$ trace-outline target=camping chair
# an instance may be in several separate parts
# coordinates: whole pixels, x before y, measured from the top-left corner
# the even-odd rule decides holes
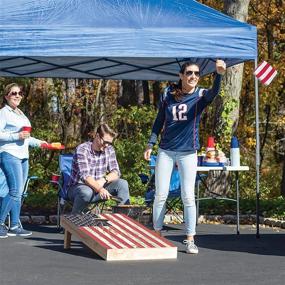
[[[72,202],[70,200],[68,196],[68,191],[69,181],[71,173],[73,154],[60,154],[59,159],[59,165],[60,175],[58,175],[58,179],[52,179],[50,182],[56,186],[58,187],[57,208],[57,228],[60,229],[60,216],[65,212],[67,205],[72,206]],[[94,209],[94,207],[97,214],[102,213],[106,200],[100,200],[95,203],[92,203],[92,207],[88,207],[82,212],[87,213]],[[115,197],[114,200],[116,201]]]
[[[70,202],[67,194],[68,188],[68,183],[70,178],[72,162],[73,158],[73,154],[60,154],[59,157],[59,164],[60,176],[59,174],[57,178],[54,178],[55,174],[50,182],[56,186],[58,187],[57,204],[57,228],[60,229],[60,216],[65,210],[67,203]]]
[[[177,204],[181,202],[181,197],[180,178],[178,168],[174,167],[171,177],[170,181],[170,185],[169,194],[166,203],[166,214],[171,211],[178,221],[183,222],[183,218],[177,213],[176,208]],[[151,206],[154,200],[155,190],[155,172],[156,156],[151,155],[151,159],[149,164],[150,166],[150,177],[143,174],[140,175],[143,184],[147,184],[147,190],[145,196],[145,201],[147,206]],[[196,222],[198,222],[199,212],[199,200],[200,185],[204,182],[203,179],[206,175],[197,173],[195,184],[196,194]]]
[[[172,212],[175,217],[181,222],[183,222],[183,217],[182,219],[178,212],[177,213],[176,207],[181,201],[181,197],[180,180],[179,173],[177,167],[174,167],[173,170],[170,181],[170,185],[168,197],[166,203],[166,210],[165,214]],[[140,176],[143,183],[147,184],[147,190],[145,196],[145,201],[147,205],[147,206],[151,206],[154,200],[155,190],[155,172],[156,156],[152,155],[151,154],[151,159],[149,164],[150,166],[150,176],[148,180],[144,174]]]
[[[21,206],[23,205],[24,201],[28,196],[28,191],[29,183],[33,180],[39,179],[38,178],[38,176],[28,176],[24,186],[24,189],[22,195],[21,202]],[[10,226],[10,216],[8,222],[9,228]],[[20,226],[22,226],[21,221],[19,221]]]
[[[58,189],[57,198],[57,229],[60,229],[60,216],[64,213],[65,213],[67,206],[73,207],[72,206],[72,204],[68,196],[68,186],[70,178],[72,165],[73,155],[73,154],[68,153],[70,154],[60,154],[59,157],[59,168],[60,174],[58,175],[53,175],[52,179],[50,182],[55,185]]]

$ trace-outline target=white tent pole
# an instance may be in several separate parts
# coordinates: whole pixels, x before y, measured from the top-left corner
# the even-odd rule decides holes
[[[260,146],[259,127],[259,105],[258,86],[258,80],[255,75],[254,77],[255,81],[255,109],[256,129],[256,237],[258,238],[260,237],[259,232],[259,206],[260,190],[259,192],[260,184],[259,186],[260,178]],[[257,67],[257,57],[255,60],[255,70]]]

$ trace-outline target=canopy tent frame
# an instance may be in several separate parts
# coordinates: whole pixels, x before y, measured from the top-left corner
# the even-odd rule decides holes
[[[83,3],[78,0],[60,0],[56,1],[36,0],[2,0],[2,5],[0,13],[0,77],[41,77],[111,79],[118,80],[127,79],[176,81],[178,72],[182,63],[188,60],[198,63],[201,67],[201,75],[212,73],[215,69],[215,60],[219,58],[225,60],[228,67],[247,61],[253,61],[257,67],[257,34],[256,27],[236,20],[224,14],[193,0],[87,0]],[[257,229],[256,236],[259,237],[259,205],[260,155],[258,82],[255,77],[256,166],[256,219]]]
[[[121,76],[125,74],[136,73],[140,71],[151,71],[160,75],[170,76],[172,80],[177,78],[177,72],[170,72],[162,70],[158,70],[157,68],[177,64],[178,70],[184,62],[189,61],[197,62],[200,60],[197,58],[176,58],[170,61],[166,61],[158,64],[150,64],[146,66],[125,62],[116,58],[112,58],[104,57],[93,59],[81,61],[71,64],[58,64],[49,61],[28,56],[2,57],[0,55],[0,75],[5,76],[24,77],[34,77],[39,73],[44,73],[59,70],[65,70],[81,74],[79,78],[84,78],[88,77],[100,79],[110,79],[114,78],[116,80],[116,76]],[[98,73],[93,73],[96,71],[122,66],[126,66],[134,68],[130,70],[113,73],[109,73],[105,76]],[[95,68],[84,70],[76,68],[74,67],[86,64],[94,64],[101,62],[105,62],[112,63],[112,65],[103,66]],[[44,64],[51,67],[43,68],[39,71],[38,70],[32,71],[26,72],[28,71],[21,72],[17,71],[13,71],[13,69],[22,69],[26,67],[35,67],[40,64]],[[29,62],[16,65],[16,64],[9,66],[9,61],[14,61],[16,60],[26,60]],[[200,65],[199,63],[201,75],[209,73],[204,71],[206,67],[203,61]],[[215,63],[216,59],[210,58],[206,61]],[[4,67],[1,67],[1,63],[3,64],[8,63],[8,66]],[[231,59],[223,58],[224,61],[229,61]],[[43,78],[48,77],[50,78],[52,76],[39,76]],[[58,79],[62,76],[57,76]],[[240,62],[236,62],[237,65]],[[67,78],[63,76],[62,78]],[[2,73],[6,73],[5,75]]]
[[[0,59],[0,62],[3,62],[16,59],[27,59],[35,62],[30,63],[18,65],[14,65],[11,67],[1,68],[1,71],[7,72],[14,76],[29,77],[38,71],[24,73],[14,72],[8,69],[12,69],[21,67],[25,67],[42,63],[50,65],[55,67],[48,68],[50,69],[41,70],[41,72],[52,71],[63,68],[70,71],[74,71],[79,72],[85,75],[90,76],[97,77],[101,79],[108,79],[111,77],[119,75],[126,73],[136,72],[142,70],[148,70],[176,77],[178,73],[172,73],[163,71],[155,70],[155,68],[170,64],[178,63],[179,64],[184,62],[191,59],[190,58],[181,60],[177,59],[173,61],[146,67],[125,63],[121,61],[121,62],[117,60],[108,58],[102,58],[79,62],[75,64],[65,65],[59,65],[45,61],[41,60],[37,60],[31,57],[21,56],[22,57],[4,58]],[[120,66],[121,65],[127,65],[136,69],[129,71],[123,71],[119,73],[109,74],[108,76],[104,76],[99,74],[93,73],[93,71],[98,70]],[[107,67],[101,67],[84,71],[75,68],[71,68],[74,66],[98,62],[99,61],[104,61],[113,63],[115,64]],[[203,73],[203,67],[202,70]]]
[[[260,214],[259,216],[260,210],[260,141],[259,120],[259,95],[258,80],[254,75],[255,95],[255,116],[256,132],[255,130],[256,136],[256,237],[260,239],[260,231],[259,227],[260,223]],[[257,57],[254,61],[255,69],[256,69],[258,65],[258,61]]]

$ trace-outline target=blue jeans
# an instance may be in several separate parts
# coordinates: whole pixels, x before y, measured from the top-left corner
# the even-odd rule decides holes
[[[196,233],[196,216],[195,191],[195,184],[197,168],[197,153],[181,152],[170,151],[159,149],[155,169],[155,187],[156,185],[155,197],[153,207],[153,223],[155,231],[159,231],[162,229],[165,212],[166,202],[169,191],[170,181],[173,168],[176,162],[177,164],[180,177],[181,187],[181,195],[184,206],[184,218],[186,230],[186,235],[194,236]]]
[[[5,175],[9,190],[9,193],[3,198],[0,213],[0,224],[4,223],[10,211],[11,219],[11,227],[18,225],[20,217],[21,203],[22,192],[23,192],[25,183],[28,175],[29,163],[28,159],[20,159],[6,152],[2,152],[0,155],[0,165]]]
[[[95,203],[101,200],[101,197],[93,191],[90,187],[85,184],[78,184],[71,186],[68,191],[68,195],[69,199],[73,202],[72,214],[79,214],[91,203]],[[128,182],[123,179],[118,179],[104,186],[105,189],[109,191],[110,194],[118,197],[122,200],[120,204],[129,204],[129,191]]]

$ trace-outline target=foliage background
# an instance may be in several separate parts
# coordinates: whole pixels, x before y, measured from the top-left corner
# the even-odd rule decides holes
[[[132,196],[143,196],[145,189],[139,178],[138,173],[148,173],[148,165],[143,159],[143,153],[156,113],[157,99],[166,82],[138,82],[102,80],[5,78],[0,78],[0,93],[2,93],[4,86],[11,82],[17,82],[23,85],[26,93],[21,108],[30,118],[33,126],[33,136],[52,142],[59,141],[66,145],[66,152],[72,152],[77,145],[87,139],[90,131],[98,126],[101,121],[106,121],[119,132],[119,136],[115,143],[118,158],[123,176],[129,181]],[[262,199],[276,206],[272,201],[284,202],[280,194],[282,171],[282,164],[284,160],[284,147],[285,105],[284,87],[285,83],[285,26],[285,12],[284,1],[276,0],[251,0],[250,4],[248,22],[258,27],[258,37],[259,61],[266,60],[278,70],[278,75],[269,87],[260,86],[260,125],[262,149],[261,180],[260,190]],[[241,195],[243,199],[253,200],[255,196],[255,129],[253,63],[248,61],[245,66],[242,92],[240,102],[239,122],[237,132],[241,146],[242,164],[250,165],[250,172],[241,174]],[[49,182],[52,173],[58,172],[58,152],[52,152],[33,148],[30,153],[30,174],[36,175],[40,178],[33,183],[25,206],[27,210],[55,211],[56,191]],[[212,118],[216,109],[212,106],[207,109],[202,119],[200,135],[201,145],[205,146],[207,137],[213,133],[212,124]],[[231,130],[222,126],[215,135],[221,149],[229,156],[229,141]],[[228,115],[238,102],[226,101],[222,115],[225,121],[230,120]],[[200,2],[219,10],[223,9],[223,1],[205,0]],[[204,78],[202,84],[207,87],[211,82],[211,77]],[[134,96],[126,97],[127,92]],[[232,191],[228,195],[235,195]]]

